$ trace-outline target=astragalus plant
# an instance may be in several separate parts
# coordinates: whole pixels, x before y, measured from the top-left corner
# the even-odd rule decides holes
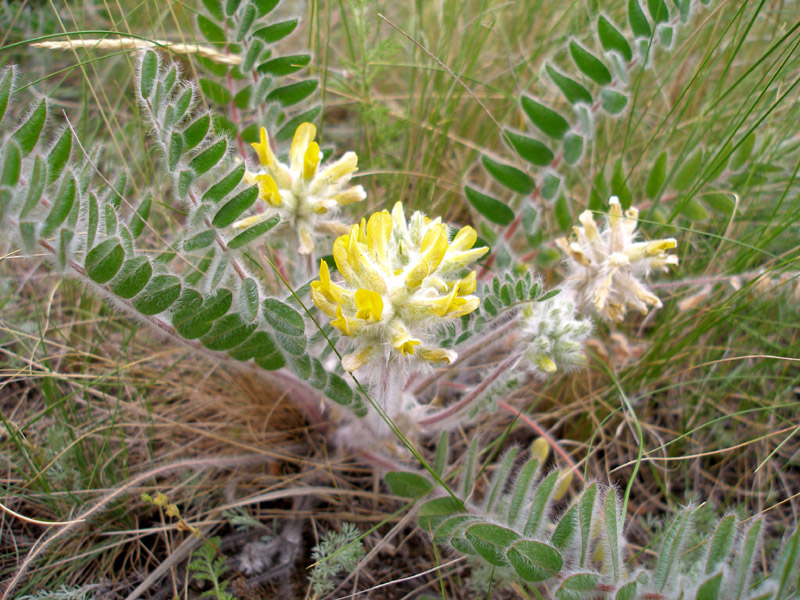
[[[523,92],[518,100],[531,131],[498,125],[510,158],[482,148],[480,174],[465,168],[464,201],[445,218],[441,203],[420,211],[402,190],[387,186],[374,195],[360,175],[369,165],[352,150],[326,148],[315,79],[296,79],[312,55],[274,56],[271,47],[295,29],[298,19],[270,22],[277,1],[204,2],[195,22],[210,46],[126,38],[82,42],[79,47],[136,52],[132,110],[149,133],[142,146],[158,154],[156,182],[139,181],[57,110],[57,99],[38,96],[26,111],[25,67],[7,66],[0,73],[0,226],[13,257],[47,258],[53,270],[81,283],[118,313],[234,377],[250,378],[266,390],[277,390],[303,411],[307,436],[321,435],[327,452],[377,472],[394,495],[412,500],[401,512],[416,511],[419,527],[433,544],[468,557],[472,589],[489,598],[493,590],[561,600],[788,599],[800,594],[800,533],[768,537],[765,516],[750,518],[731,511],[709,525],[695,502],[686,504],[644,551],[627,537],[630,487],[624,493],[603,473],[583,470],[550,433],[508,401],[516,395],[541,394],[565,373],[582,373],[621,327],[664,327],[655,314],[664,307],[657,278],[692,262],[688,234],[706,211],[691,195],[710,186],[739,185],[754,146],[754,131],[733,130],[715,153],[681,156],[672,172],[660,152],[642,183],[626,176],[622,149],[614,155],[606,182],[605,162],[589,178],[581,169],[595,168],[597,149],[633,110],[642,76],[673,52],[679,32],[713,9],[705,3],[628,0],[623,11],[590,15],[591,35],[558,43],[541,68],[562,99],[548,92]],[[289,573],[305,539],[311,494],[298,493],[292,514],[235,556],[217,532],[216,512],[200,527],[176,501],[155,503],[191,541],[170,559],[214,585],[206,596],[255,593],[226,579],[234,570],[256,584]],[[318,535],[309,594],[334,597],[341,571],[355,571],[378,551],[364,553],[357,527],[348,523],[341,534]],[[60,523],[21,559],[4,592],[8,598],[57,541],[78,534],[80,519],[94,517],[122,496],[126,483]],[[620,386],[621,411],[639,446],[631,483],[643,462],[644,433],[635,408]],[[518,419],[538,434],[526,457],[520,443],[504,443]],[[353,1],[356,36],[365,34],[368,3]],[[169,48],[178,56],[191,56],[202,69],[197,73],[165,58]],[[79,45],[49,40],[39,44],[41,51],[75,50]],[[307,465],[297,480],[315,484],[321,475]],[[235,521],[257,531],[260,523],[236,513]],[[489,422],[509,427],[501,436],[486,433]],[[155,207],[168,207],[181,217],[163,220]],[[227,490],[224,501],[238,508],[236,492]],[[25,448],[22,437],[8,424],[9,436]],[[370,81],[367,64],[357,77]]]

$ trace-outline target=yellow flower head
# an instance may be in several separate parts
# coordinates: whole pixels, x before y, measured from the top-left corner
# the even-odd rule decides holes
[[[352,372],[375,358],[409,357],[432,363],[454,361],[457,355],[451,350],[430,347],[424,343],[429,330],[444,320],[466,315],[479,307],[479,298],[471,294],[476,290],[476,275],[474,271],[463,277],[459,276],[464,267],[485,254],[489,248],[472,248],[478,236],[470,226],[463,227],[448,243],[449,227],[438,219],[432,220],[417,211],[407,221],[400,202],[391,211],[381,211],[355,225],[333,243],[333,257],[343,281],[342,285],[332,282],[327,263],[320,261],[320,279],[311,284],[312,299],[317,306],[332,319],[332,323],[343,335],[352,337],[360,343],[357,350],[343,358],[344,368]]]
[[[342,206],[363,200],[366,196],[363,186],[350,186],[349,181],[356,170],[358,160],[355,153],[347,152],[338,160],[321,168],[320,163],[322,156],[319,145],[315,140],[316,128],[312,123],[303,123],[296,130],[290,148],[288,165],[281,163],[273,153],[266,129],[261,127],[259,142],[253,143],[261,168],[256,172],[246,171],[245,182],[259,186],[259,196],[266,204],[267,209],[264,213],[245,218],[233,224],[235,229],[245,229],[261,222],[277,214],[297,231],[300,253],[309,254],[313,252],[314,235],[336,229],[338,224],[330,220]]]
[[[574,239],[570,241],[563,237],[555,241],[567,257],[569,271],[566,288],[575,292],[581,311],[592,304],[600,315],[607,320],[622,321],[629,307],[646,315],[651,306],[659,308],[662,302],[639,280],[653,270],[667,270],[668,265],[678,265],[678,257],[666,253],[677,246],[676,239],[634,242],[638,220],[638,209],[630,208],[624,215],[618,198],[612,196],[605,230],[600,232],[590,211],[585,211],[578,217],[583,227],[574,227]]]

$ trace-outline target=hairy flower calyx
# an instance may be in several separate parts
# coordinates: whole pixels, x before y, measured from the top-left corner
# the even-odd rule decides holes
[[[590,210],[585,211],[578,217],[583,227],[573,227],[574,239],[559,238],[556,243],[566,256],[569,270],[565,287],[574,291],[581,311],[591,304],[604,319],[615,321],[622,321],[629,307],[646,315],[650,307],[661,307],[661,301],[639,280],[653,270],[667,270],[668,265],[678,265],[678,257],[666,253],[677,246],[676,240],[671,238],[653,241],[634,242],[638,220],[638,210],[632,207],[623,214],[618,197],[611,197],[606,229],[600,233]]]
[[[233,228],[242,229],[250,227],[278,214],[297,231],[300,254],[313,253],[315,234],[346,231],[345,224],[330,220],[342,206],[363,200],[367,196],[362,186],[349,186],[349,181],[357,168],[358,160],[355,153],[347,152],[338,160],[326,166],[320,167],[322,155],[318,143],[314,141],[316,129],[312,123],[303,123],[296,129],[290,149],[288,166],[278,160],[272,151],[266,129],[262,127],[260,131],[260,141],[252,144],[258,157],[260,169],[254,172],[246,171],[245,181],[259,186],[259,198],[267,204],[265,213],[245,218],[233,224]]]
[[[429,362],[453,362],[457,355],[451,350],[431,347],[425,343],[428,331],[443,320],[463,316],[479,307],[480,299],[472,294],[476,288],[476,275],[474,271],[465,277],[457,276],[463,269],[488,251],[486,247],[472,248],[478,236],[470,226],[462,227],[448,243],[449,228],[438,219],[432,220],[417,211],[407,220],[400,202],[390,212],[383,210],[352,226],[348,233],[337,238],[333,246],[333,255],[336,266],[344,281],[341,285],[332,281],[328,264],[321,260],[319,279],[311,284],[313,302],[332,319],[332,324],[345,336],[354,337],[359,347],[342,359],[345,370],[353,371],[374,359],[408,357]]]

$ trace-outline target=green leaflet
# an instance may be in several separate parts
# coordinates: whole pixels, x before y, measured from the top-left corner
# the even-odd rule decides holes
[[[610,84],[612,80],[611,73],[602,61],[577,42],[573,40],[569,45],[569,50],[573,60],[580,71],[600,86],[606,86]]]
[[[558,113],[547,107],[530,97],[523,95],[521,98],[521,104],[524,111],[533,124],[548,136],[558,140],[562,139],[569,129],[569,123]]]
[[[520,540],[520,536],[511,529],[488,523],[478,523],[470,526],[464,530],[464,536],[468,541],[487,562],[496,566],[505,566],[509,564],[506,554],[514,543]]]
[[[509,225],[514,219],[514,213],[510,207],[501,201],[475,189],[466,185],[464,189],[467,199],[478,212],[489,220],[500,225]]]
[[[297,103],[303,100],[313,93],[318,86],[318,80],[306,80],[277,88],[271,91],[266,97],[266,101],[271,102],[276,102],[282,106],[289,106]]]
[[[43,237],[49,237],[66,219],[72,209],[76,196],[76,182],[74,176],[71,175],[64,178],[55,199],[47,216],[44,221],[40,234]]]
[[[254,204],[259,194],[259,187],[255,185],[245,189],[235,196],[220,208],[214,216],[211,223],[218,228],[222,228],[227,227],[234,223],[244,212]]]
[[[553,152],[543,143],[538,140],[522,135],[506,129],[504,132],[505,138],[519,155],[523,159],[537,166],[546,166],[552,163],[554,156]]]
[[[257,71],[262,74],[278,77],[285,76],[298,71],[304,68],[310,63],[311,59],[310,55],[301,54],[276,58],[262,63],[257,67]]]
[[[125,252],[120,244],[119,239],[113,237],[105,240],[90,250],[87,254],[84,263],[87,275],[96,283],[101,284],[106,283],[114,277],[121,267],[125,256]]]
[[[605,51],[616,52],[626,61],[630,62],[633,58],[633,53],[630,45],[625,37],[613,23],[604,16],[600,14],[597,24],[598,37]]]
[[[294,309],[281,301],[274,298],[266,298],[262,304],[265,319],[275,330],[290,336],[299,337],[304,336],[305,330],[305,322],[302,316]]]
[[[267,43],[273,43],[279,41],[293,32],[297,27],[299,20],[297,19],[292,19],[280,22],[256,30],[251,34],[255,37]]]
[[[482,162],[488,173],[505,187],[521,194],[528,194],[532,192],[534,188],[533,180],[524,172],[512,166],[495,161],[484,154],[481,158]]]
[[[31,112],[23,123],[11,137],[17,144],[23,156],[27,156],[37,144],[45,124],[47,116],[47,100],[43,99]]]
[[[111,289],[113,293],[119,297],[126,299],[130,299],[140,292],[146,285],[149,281],[152,274],[152,267],[147,257],[143,256],[138,256],[124,262]]]
[[[508,550],[506,556],[516,572],[523,580],[532,582],[543,581],[552,577],[559,573],[563,566],[563,558],[557,550],[548,544],[541,542],[529,540],[521,540]]]
[[[409,472],[389,471],[385,476],[387,483],[394,494],[400,497],[413,499],[420,498],[428,494],[434,488],[433,484],[428,478],[416,473]]]
[[[144,315],[154,315],[162,312],[171,306],[179,296],[181,291],[181,283],[177,276],[171,275],[163,274],[154,276],[148,283],[139,295],[134,299],[133,304],[134,308]]]

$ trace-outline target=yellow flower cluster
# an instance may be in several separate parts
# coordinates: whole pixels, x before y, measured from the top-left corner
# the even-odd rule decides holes
[[[678,245],[674,238],[652,241],[634,242],[638,219],[638,210],[632,207],[624,215],[618,198],[612,196],[605,231],[599,232],[591,211],[585,211],[578,217],[583,227],[574,227],[575,239],[569,242],[563,237],[555,242],[567,256],[569,270],[565,288],[575,291],[581,309],[592,304],[601,316],[607,320],[622,321],[629,307],[646,315],[650,306],[661,307],[661,301],[639,280],[653,269],[666,270],[668,265],[678,265],[678,257],[666,253]]]
[[[459,279],[458,272],[489,251],[486,247],[472,248],[477,238],[475,229],[463,226],[448,243],[448,228],[439,218],[432,220],[416,211],[407,222],[401,202],[391,212],[381,211],[353,226],[349,233],[338,238],[332,247],[335,265],[344,280],[342,285],[332,282],[328,264],[321,260],[319,280],[311,284],[313,302],[332,319],[332,324],[344,335],[358,339],[358,349],[343,358],[343,368],[352,372],[374,359],[383,358],[413,357],[430,362],[453,362],[457,356],[454,351],[426,346],[424,339],[428,331],[443,320],[468,314],[479,306],[479,297],[472,295],[476,288],[476,272]]]
[[[262,169],[257,172],[246,171],[245,181],[259,186],[259,196],[267,205],[268,210],[263,214],[252,216],[234,223],[234,228],[244,229],[270,218],[277,213],[298,232],[300,254],[313,253],[315,233],[339,232],[345,226],[329,219],[342,206],[363,200],[367,196],[362,186],[348,186],[351,176],[357,170],[358,156],[353,152],[347,152],[338,160],[320,169],[321,153],[319,146],[315,141],[316,129],[313,124],[303,123],[296,130],[290,148],[290,164],[286,165],[277,160],[271,148],[266,129],[262,127],[260,131],[260,141],[252,144],[257,154]]]

